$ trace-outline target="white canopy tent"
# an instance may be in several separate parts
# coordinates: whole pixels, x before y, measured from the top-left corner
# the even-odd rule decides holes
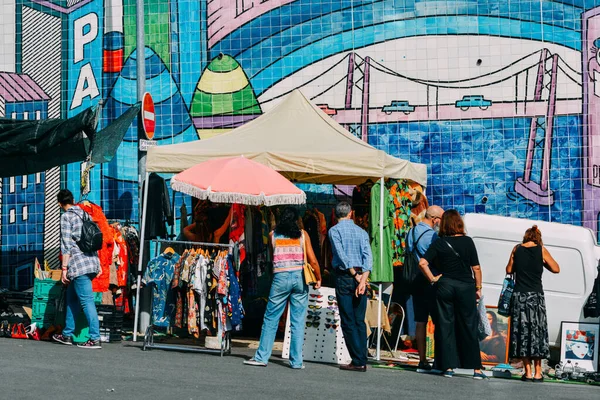
[[[270,167],[294,182],[305,183],[340,184],[358,185],[369,179],[382,179],[380,199],[383,203],[383,182],[387,178],[411,180],[425,186],[427,182],[427,169],[425,165],[411,162],[391,156],[355,137],[318,107],[311,103],[299,90],[295,90],[279,104],[256,119],[222,135],[195,142],[153,147],[148,150],[146,165],[146,179],[151,172],[164,173],[178,173],[199,163],[214,158],[243,156]],[[145,185],[142,219],[141,244],[144,240],[146,212],[147,186]],[[381,306],[378,321],[377,359],[380,359]],[[384,206],[380,206],[380,243],[383,242],[383,216]],[[143,257],[141,253],[138,268],[138,288],[140,284]],[[138,321],[136,317],[134,329],[134,342],[136,339]],[[380,299],[381,304],[382,285],[379,285]],[[138,315],[139,300],[136,304],[136,315]]]
[[[294,182],[333,184],[361,184],[368,179],[391,178],[411,180],[426,186],[427,176],[426,166],[393,157],[355,137],[318,107],[312,104],[300,91],[296,90],[289,95],[279,104],[264,114],[252,121],[227,133],[206,140],[149,148],[146,167],[148,172],[178,173],[199,163],[212,158],[243,156],[268,166],[279,172]]]

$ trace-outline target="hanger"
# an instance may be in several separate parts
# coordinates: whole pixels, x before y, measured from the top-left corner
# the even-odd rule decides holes
[[[171,247],[167,247],[164,251],[163,253],[166,254],[174,254],[175,252],[173,248]]]

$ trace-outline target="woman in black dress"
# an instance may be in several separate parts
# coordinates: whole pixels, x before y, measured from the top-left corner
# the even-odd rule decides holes
[[[542,284],[542,275],[544,267],[553,273],[560,273],[560,267],[543,245],[541,232],[535,224],[525,232],[522,244],[515,246],[512,253],[506,269],[506,274],[515,274],[515,288],[512,296],[511,313],[511,326],[510,357],[522,360],[524,367],[523,381],[543,382],[543,377],[541,367],[541,360],[549,357],[549,342],[547,318],[544,294]],[[533,376],[531,365],[533,359],[535,371]]]
[[[435,286],[436,294],[437,318],[435,329],[435,367],[443,372],[444,377],[453,377],[455,368],[474,369],[474,379],[487,379],[481,370],[481,360],[478,336],[478,326],[477,301],[481,296],[481,288],[482,276],[477,253],[473,240],[466,235],[462,218],[457,210],[449,210],[444,212],[441,220],[439,236],[431,245],[419,263],[423,273],[430,283]],[[429,267],[432,263],[441,274],[435,277]]]

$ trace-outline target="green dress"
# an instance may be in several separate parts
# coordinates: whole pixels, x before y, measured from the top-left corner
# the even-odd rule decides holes
[[[371,274],[371,282],[393,282],[393,264],[392,237],[394,226],[394,215],[393,204],[390,200],[389,190],[384,187],[384,209],[383,232],[383,259],[381,258],[380,231],[380,190],[381,181],[379,180],[374,185],[371,190],[371,211],[370,215],[371,219],[371,245],[373,257],[373,270]]]

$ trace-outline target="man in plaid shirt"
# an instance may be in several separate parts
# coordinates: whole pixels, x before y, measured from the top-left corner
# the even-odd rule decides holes
[[[367,305],[366,288],[369,275],[372,269],[373,261],[368,233],[353,222],[351,206],[346,202],[341,202],[336,206],[335,213],[339,223],[331,228],[328,234],[331,243],[333,256],[332,265],[335,272],[335,281],[336,293],[342,329],[347,348],[352,359],[350,364],[341,366],[340,369],[344,370],[364,372],[367,370],[367,342],[365,318]]]
[[[99,322],[92,289],[92,280],[102,273],[98,253],[83,253],[76,243],[81,239],[83,222],[85,218],[90,218],[83,209],[73,204],[73,195],[69,190],[63,189],[57,194],[57,199],[61,208],[64,212],[61,216],[61,222],[62,283],[67,285],[66,314],[65,327],[62,333],[53,335],[53,340],[66,345],[73,345],[72,336],[75,329],[75,319],[82,308],[88,322],[90,339],[86,342],[76,345],[81,348],[101,349],[100,341]]]

